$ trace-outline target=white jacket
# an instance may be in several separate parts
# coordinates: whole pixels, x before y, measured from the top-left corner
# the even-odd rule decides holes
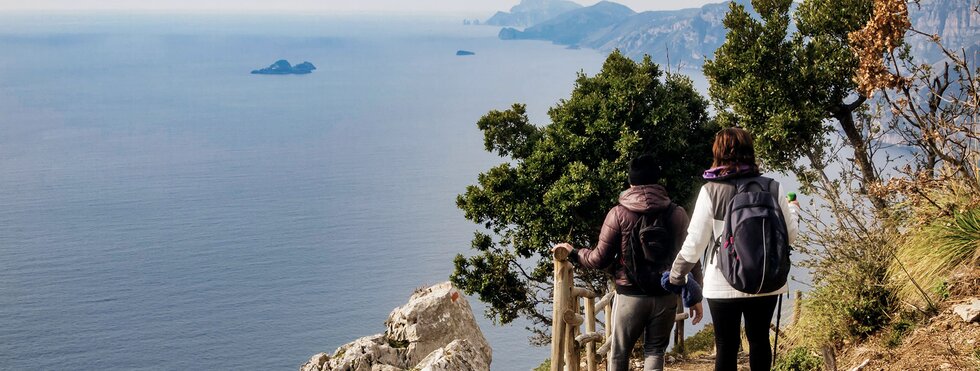
[[[724,221],[714,218],[720,214],[724,214],[716,211],[722,205],[715,205],[709,189],[713,185],[710,183],[702,186],[692,214],[686,238],[672,268],[670,280],[676,284],[684,281],[687,271],[704,256],[706,249],[713,246],[712,235],[719,239],[724,232]],[[788,292],[788,283],[778,290],[762,294],[749,294],[734,289],[725,278],[717,265],[718,259],[710,259],[710,253],[708,260],[703,262],[704,274],[703,297],[711,299],[739,298],[776,295]],[[776,196],[786,224],[788,235],[788,242],[792,245],[796,241],[798,233],[799,209],[797,205],[789,203],[785,197],[781,197],[785,191],[780,184]],[[721,201],[727,203],[730,199]]]

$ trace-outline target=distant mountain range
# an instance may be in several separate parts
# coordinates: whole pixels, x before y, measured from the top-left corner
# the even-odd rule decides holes
[[[920,0],[920,6],[910,3],[909,7],[911,22],[916,29],[925,33],[938,35],[946,46],[956,49],[965,48],[969,57],[980,51],[980,12],[974,11],[976,4],[971,1],[957,0]],[[935,55],[940,52],[932,43],[927,41],[925,37],[915,36],[910,39],[913,55]]]
[[[528,39],[549,40],[559,44],[568,45],[578,45],[585,39],[596,35],[603,34],[606,30],[619,24],[636,14],[633,10],[621,4],[605,1],[592,6],[569,11],[521,31],[511,28],[503,28],[499,35],[501,39]],[[588,47],[594,47],[591,45],[581,45]]]
[[[706,56],[710,59],[717,48],[721,46],[727,33],[722,21],[730,6],[730,1],[705,5],[699,8],[665,11],[649,11],[638,13],[623,5],[608,1],[604,1],[591,6],[571,9],[519,30],[517,25],[500,29],[499,37],[506,40],[519,39],[548,40],[557,44],[596,49],[605,52],[618,49],[626,55],[636,58],[648,53],[657,62],[663,64],[669,61],[672,67],[701,67]],[[971,50],[980,50],[980,15],[972,10],[971,4],[962,0],[921,0],[921,9],[911,3],[910,12],[913,24],[919,30],[940,35],[948,47],[966,47]],[[546,17],[540,9],[553,9],[556,3],[567,4],[565,0],[525,0],[506,14],[513,14],[515,9],[524,9],[521,14],[534,14],[539,18]],[[936,51],[924,37],[909,37],[915,55],[935,55]],[[734,0],[750,9],[749,0]]]
[[[511,8],[509,12],[498,12],[488,19],[484,24],[489,25],[513,27],[523,28],[540,23],[566,12],[582,8],[582,5],[566,0],[523,0],[521,3]]]

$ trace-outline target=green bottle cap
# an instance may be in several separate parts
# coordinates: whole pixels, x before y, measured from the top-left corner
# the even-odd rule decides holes
[[[788,200],[791,201],[796,201],[797,197],[796,193],[794,192],[789,192],[787,195]]]

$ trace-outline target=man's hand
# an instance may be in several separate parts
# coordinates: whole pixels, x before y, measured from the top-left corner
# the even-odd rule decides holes
[[[701,302],[700,302],[689,308],[690,312],[690,316],[692,319],[692,325],[696,325],[702,320],[703,316],[703,307]]]
[[[572,251],[573,247],[571,244],[567,243],[560,243],[556,245],[555,245],[552,250],[553,253],[563,248],[564,249],[570,253]]]

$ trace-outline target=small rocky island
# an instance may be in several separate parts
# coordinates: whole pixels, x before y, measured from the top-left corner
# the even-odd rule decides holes
[[[466,56],[475,55],[475,53],[471,51],[463,50],[458,50],[456,53],[457,56]]]
[[[251,71],[251,74],[283,75],[288,74],[308,74],[317,68],[311,63],[305,61],[292,67],[287,60],[279,60],[266,68]]]

